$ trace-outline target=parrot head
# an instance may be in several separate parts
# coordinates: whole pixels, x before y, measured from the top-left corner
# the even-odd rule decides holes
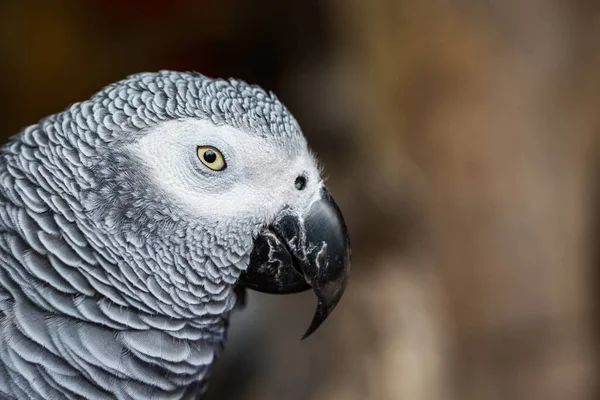
[[[145,221],[145,227],[119,226],[128,236],[130,242],[141,244],[151,234],[134,235],[167,215],[172,230],[161,230],[161,236],[183,236],[177,220],[211,233],[209,241],[218,242],[221,247],[239,247],[239,251],[227,251],[219,256],[234,262],[239,255],[244,265],[233,273],[227,268],[203,271],[204,278],[209,275],[213,283],[225,281],[235,286],[274,294],[295,293],[313,288],[317,298],[317,309],[305,338],[322,323],[337,304],[345,289],[350,269],[350,248],[347,230],[341,212],[321,179],[318,164],[294,118],[274,95],[240,81],[213,80],[197,74],[163,72],[156,74],[137,74],[97,95],[107,102],[112,117],[107,126],[116,125],[106,137],[118,132],[132,131],[136,133],[107,139],[112,150],[98,156],[99,162],[95,169],[99,183],[92,192],[95,200],[90,208],[104,210],[104,219],[117,209],[139,208],[138,221]],[[123,96],[125,101],[118,101],[124,91],[134,95]],[[118,104],[119,110],[110,110],[111,104]],[[144,188],[135,185],[138,180],[144,182]],[[229,261],[224,260],[214,265],[226,265]],[[118,185],[119,180],[126,181],[128,185]],[[119,118],[120,113],[128,114],[127,118]],[[135,168],[123,167],[134,162]],[[120,222],[127,218],[112,218]]]
[[[242,272],[237,284],[247,288],[269,293],[293,293],[312,288],[318,297],[317,311],[306,336],[315,330],[337,304],[346,286],[350,264],[350,253],[347,231],[340,210],[324,185],[315,159],[302,136],[292,137],[282,140],[273,140],[268,136],[253,135],[228,125],[216,126],[211,121],[195,119],[172,120],[159,124],[128,149],[133,154],[137,154],[155,185],[164,192],[191,218],[218,231],[244,231],[254,242],[247,271]]]

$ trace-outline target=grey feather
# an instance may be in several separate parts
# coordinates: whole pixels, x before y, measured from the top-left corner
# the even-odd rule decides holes
[[[247,263],[251,248],[248,240],[214,237],[214,233],[193,221],[185,221],[174,211],[168,199],[149,184],[142,167],[121,149],[159,121],[187,118],[207,119],[218,125],[228,125],[271,140],[286,142],[303,140],[297,122],[272,93],[236,80],[213,80],[200,75],[165,71],[135,75],[105,88],[89,100],[78,103],[23,130],[2,148],[0,159],[0,399],[178,399],[203,392],[210,369],[225,340],[227,318],[236,301],[232,285]]]

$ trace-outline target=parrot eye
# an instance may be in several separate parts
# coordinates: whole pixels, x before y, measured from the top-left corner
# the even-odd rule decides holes
[[[212,170],[217,171],[225,170],[226,166],[225,159],[220,151],[214,147],[210,146],[199,146],[197,149],[197,153],[198,157],[203,164]]]

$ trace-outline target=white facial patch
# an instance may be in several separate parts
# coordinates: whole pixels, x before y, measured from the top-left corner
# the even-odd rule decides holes
[[[292,207],[300,212],[308,208],[319,196],[321,182],[315,160],[311,155],[304,140],[298,140],[288,143],[279,143],[273,138],[263,137],[228,126],[216,126],[208,120],[186,119],[163,122],[154,127],[137,142],[129,145],[129,151],[148,168],[152,180],[158,189],[163,191],[191,218],[196,218],[206,222],[227,224],[233,219],[246,218],[267,223],[285,206]],[[197,146],[211,146],[219,150],[225,159],[226,167],[221,171],[210,170],[198,159]],[[299,191],[295,185],[295,179],[302,174],[307,178],[307,187]]]

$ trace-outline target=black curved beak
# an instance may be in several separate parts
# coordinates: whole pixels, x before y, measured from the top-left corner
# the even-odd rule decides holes
[[[307,337],[317,329],[336,306],[342,296],[348,280],[350,269],[350,246],[347,230],[339,208],[328,191],[324,186],[321,191],[321,198],[314,203],[305,214],[299,215],[287,208],[280,212],[271,225],[263,229],[254,240],[254,247],[248,268],[239,279],[238,284],[251,289],[267,293],[282,294],[301,292],[312,287],[317,297],[317,308],[311,324],[303,338]]]

